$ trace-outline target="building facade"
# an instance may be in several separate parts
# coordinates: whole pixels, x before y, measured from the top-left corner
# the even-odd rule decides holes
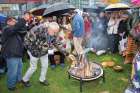
[[[37,7],[42,4],[47,4],[45,3],[50,4],[51,4],[59,2],[67,2],[73,5],[77,8],[84,9],[82,8],[91,7],[95,7],[95,5],[100,4],[100,5],[104,5],[105,3],[102,2],[104,1],[108,1],[112,2],[111,1],[115,2],[115,0],[0,0],[0,12],[5,14],[6,15],[13,15],[11,16],[18,15],[23,15],[21,14],[25,11],[31,10],[33,8]],[[131,0],[120,0],[124,2],[129,2],[129,4]],[[16,4],[17,3],[19,4]]]

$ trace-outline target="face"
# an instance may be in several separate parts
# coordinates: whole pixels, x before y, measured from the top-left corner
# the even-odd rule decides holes
[[[59,29],[54,29],[48,28],[48,34],[52,36],[58,35],[57,34],[59,31]]]
[[[88,20],[88,17],[86,16],[85,15],[84,20]]]
[[[104,17],[105,15],[102,11],[100,14],[100,17]]]
[[[48,17],[47,19],[50,23],[51,21],[52,23],[53,19],[52,17]]]
[[[9,26],[14,26],[16,24],[16,20],[14,19],[9,20],[7,23]]]
[[[30,20],[31,17],[29,13],[27,13],[24,15],[24,19],[27,21]]]
[[[139,28],[140,27],[140,23],[138,23]]]
[[[74,11],[71,15],[72,19],[74,17],[76,13]]]

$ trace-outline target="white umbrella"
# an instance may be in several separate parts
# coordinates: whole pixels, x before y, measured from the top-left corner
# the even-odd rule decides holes
[[[130,9],[129,5],[122,3],[114,3],[116,4],[111,4],[104,9],[107,11],[114,11],[123,10]]]

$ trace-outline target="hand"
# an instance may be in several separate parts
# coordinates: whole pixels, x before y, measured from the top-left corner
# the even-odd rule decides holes
[[[123,33],[119,33],[120,36],[123,36]]]

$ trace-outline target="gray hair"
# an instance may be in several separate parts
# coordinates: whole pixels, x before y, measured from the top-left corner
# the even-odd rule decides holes
[[[48,25],[49,30],[50,29],[54,29],[59,30],[60,27],[59,27],[58,23],[54,22],[50,22]]]

